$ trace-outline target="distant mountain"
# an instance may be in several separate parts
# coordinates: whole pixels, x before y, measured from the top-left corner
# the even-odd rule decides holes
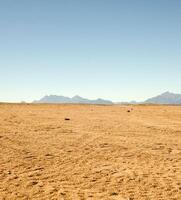
[[[175,94],[170,92],[166,92],[162,94],[152,98],[147,99],[144,103],[159,104],[181,104],[181,94]]]
[[[113,104],[113,102],[108,100],[100,99],[92,100],[81,97],[77,95],[71,98],[63,96],[51,95],[47,96],[45,96],[39,100],[32,102],[35,103],[63,103],[68,104],[66,103],[81,104]],[[147,99],[146,101],[140,102],[133,101],[127,102],[118,102],[114,104],[176,104],[181,104],[181,94],[175,94],[170,92],[166,92],[162,94],[152,98]]]
[[[47,96],[45,96],[39,100],[32,102],[35,103],[75,103],[80,104],[78,103],[83,104],[113,104],[113,102],[108,100],[100,99],[100,98],[95,100],[91,100],[84,98],[81,97],[77,95],[71,98],[63,96],[51,95]]]

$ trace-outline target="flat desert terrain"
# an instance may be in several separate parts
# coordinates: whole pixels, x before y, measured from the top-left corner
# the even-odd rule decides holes
[[[42,200],[49,200],[53,199],[58,200],[181,200],[181,106],[121,106],[117,105],[109,106],[87,105],[54,105],[0,104],[0,200],[29,200],[33,199]],[[71,120],[64,120],[68,118]]]

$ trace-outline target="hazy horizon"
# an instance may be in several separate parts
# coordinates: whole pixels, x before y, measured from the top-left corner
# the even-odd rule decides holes
[[[140,0],[136,1],[112,0],[102,0],[96,1],[80,0],[72,1],[56,0],[52,1],[48,0],[31,1],[15,0],[0,1],[0,78],[1,82],[0,87],[0,102],[19,102],[23,101],[30,102],[39,99],[44,96],[53,94],[71,97],[77,95],[90,99],[102,98],[116,102],[133,100],[142,101],[167,91],[177,93],[181,93],[180,87],[181,83],[180,75],[181,73],[181,29],[180,25],[181,15],[181,1],[158,0],[148,1]]]
[[[168,101],[167,100],[170,101],[170,99],[169,100],[167,99],[168,97],[167,95],[169,95],[172,99],[174,94],[175,99],[176,98],[175,96],[178,95],[179,95],[179,100],[181,95],[181,94],[177,93],[173,93],[169,91],[166,91],[156,95],[155,96],[149,97],[140,101],[139,101],[135,99],[127,101],[115,101],[110,99],[106,99],[101,97],[92,98],[88,98],[84,96],[81,96],[77,94],[72,96],[67,96],[59,94],[53,94],[45,95],[39,98],[40,99],[36,99],[29,101],[22,100],[20,101],[0,101],[0,103],[31,103],[35,103],[35,102],[39,103],[40,102],[41,104],[40,100],[45,99],[47,97],[51,97],[51,99],[52,100],[54,101],[54,97],[57,97],[68,98],[72,99],[76,97],[82,98],[91,101],[98,100],[100,99],[104,101],[104,100],[111,101],[113,103],[129,103],[133,102],[138,103],[143,103],[150,99],[160,97],[158,96],[162,96],[162,99],[165,95],[167,96],[166,99],[164,100]],[[50,103],[49,101],[50,99],[48,99],[47,98],[45,103]],[[174,104],[171,102],[167,103],[170,104]],[[71,102],[67,102],[65,103],[69,103]],[[159,103],[157,104],[161,104],[163,103]],[[180,103],[181,102],[177,103],[180,104]],[[103,101],[102,103],[104,104]],[[59,103],[61,103],[60,101]],[[105,104],[107,104],[106,102]],[[95,103],[96,105],[96,102]]]

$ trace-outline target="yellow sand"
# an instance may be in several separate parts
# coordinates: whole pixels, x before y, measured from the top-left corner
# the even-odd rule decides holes
[[[47,200],[53,199],[62,200],[175,200],[181,200],[181,107],[177,106],[108,106],[82,105],[35,105],[1,104],[0,107],[0,200],[42,199]],[[70,120],[63,120],[66,118],[70,118]],[[128,108],[132,112],[127,112]]]

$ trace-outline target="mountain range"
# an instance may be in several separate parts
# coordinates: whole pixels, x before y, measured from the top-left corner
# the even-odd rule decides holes
[[[69,97],[53,95],[48,95],[50,96],[45,96],[39,100],[32,102],[35,103],[68,103],[87,104],[114,104],[113,102],[109,100],[105,100],[100,98],[93,100],[88,99],[81,97],[77,95],[71,98]],[[160,95],[147,99],[146,101],[140,102],[133,101],[129,102],[121,102],[115,104],[176,104],[181,104],[181,94],[177,94],[169,92],[165,92]]]
[[[69,97],[53,95],[48,95],[50,96],[45,96],[39,100],[37,101],[32,102],[35,103],[69,103],[86,104],[113,104],[113,102],[108,100],[106,100],[99,98],[95,100],[91,100],[89,99],[83,98],[77,95],[71,98]]]

